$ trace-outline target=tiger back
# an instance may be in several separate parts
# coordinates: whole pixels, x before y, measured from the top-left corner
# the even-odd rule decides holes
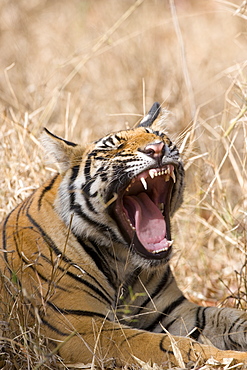
[[[160,105],[156,102],[137,128],[110,134],[86,147],[66,141],[45,130],[42,140],[46,150],[58,164],[60,172],[38,189],[6,217],[1,226],[1,293],[0,320],[15,328],[12,313],[13,304],[20,310],[19,320],[30,327],[39,324],[41,332],[49,339],[49,346],[59,354],[66,363],[88,362],[95,361],[101,365],[109,359],[119,366],[136,363],[137,359],[163,364],[170,362],[180,364],[174,352],[174,342],[184,362],[204,360],[212,356],[219,360],[230,356],[242,361],[247,359],[247,354],[239,351],[247,351],[247,317],[244,312],[228,308],[202,307],[188,301],[179,289],[169,267],[169,260],[172,254],[173,244],[171,235],[170,218],[182,203],[184,183],[184,170],[178,149],[163,132],[156,127],[155,122],[160,110]],[[200,344],[203,336],[207,336],[216,347]]]

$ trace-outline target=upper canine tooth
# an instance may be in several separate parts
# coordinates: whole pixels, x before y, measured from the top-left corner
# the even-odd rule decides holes
[[[174,182],[175,184],[176,182],[176,177],[174,173],[174,171],[172,171],[170,175],[172,178]]]
[[[155,171],[151,169],[150,171],[149,169],[149,176],[153,179],[155,176]]]
[[[145,190],[147,190],[147,183],[144,177],[141,177],[140,180],[142,183]]]

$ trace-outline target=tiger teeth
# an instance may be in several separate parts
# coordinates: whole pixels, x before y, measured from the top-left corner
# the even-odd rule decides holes
[[[173,244],[173,240],[169,241],[167,241],[168,245],[168,246],[163,248],[159,250],[155,250],[151,252],[154,254],[155,254],[167,251],[172,245]]]
[[[155,177],[155,173],[156,171],[151,169],[150,171],[149,169],[149,176],[153,179]]]
[[[168,182],[170,180],[170,176],[171,175],[167,174],[164,176],[165,182]]]
[[[174,182],[175,184],[176,182],[176,178],[173,170],[170,175]]]
[[[140,180],[142,183],[145,190],[147,190],[148,186],[147,188],[147,183],[144,177],[141,177]]]
[[[152,254],[157,254],[168,250],[169,248],[170,247],[165,247],[165,248],[158,250],[156,250],[152,251]]]
[[[159,205],[159,209],[162,213],[164,210],[164,203],[160,203]]]
[[[128,220],[129,225],[133,231],[136,231],[136,229],[132,224],[128,218],[126,216],[127,222]]]
[[[153,179],[156,177],[160,176],[164,176],[165,183],[166,182],[168,182],[172,177],[174,184],[176,181],[176,177],[174,173],[174,168],[172,165],[168,165],[160,169],[150,169],[148,172],[150,178]],[[148,184],[146,180],[147,176],[147,172],[145,175],[146,176],[138,177],[142,175],[140,175],[137,177],[141,182],[145,191],[149,190],[148,189]],[[136,180],[136,178],[132,178],[131,182],[127,188],[126,189],[127,193],[129,191],[133,183],[134,184]]]

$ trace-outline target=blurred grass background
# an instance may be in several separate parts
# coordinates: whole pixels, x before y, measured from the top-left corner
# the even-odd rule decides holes
[[[1,220],[18,203],[55,171],[45,161],[38,139],[44,125],[56,134],[73,141],[86,144],[110,132],[133,126],[151,106],[154,101],[159,101],[164,108],[172,112],[167,124],[167,129],[171,138],[179,143],[187,171],[185,199],[184,204],[173,220],[173,234],[175,249],[173,268],[180,286],[188,297],[199,303],[216,305],[225,304],[246,308],[247,175],[247,128],[246,124],[247,96],[247,1],[181,0],[160,1],[156,0],[93,0],[1,0],[0,5],[0,113],[0,157],[1,165],[0,188],[0,216]]]

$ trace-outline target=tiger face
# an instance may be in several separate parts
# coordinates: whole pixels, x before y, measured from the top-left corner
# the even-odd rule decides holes
[[[131,258],[139,267],[141,263],[155,265],[168,262],[172,249],[172,241],[170,227],[170,217],[180,205],[182,201],[184,172],[178,149],[162,131],[156,130],[153,124],[154,117],[152,113],[156,105],[149,113],[148,119],[146,116],[137,128],[110,134],[94,143],[85,149],[79,146],[56,137],[46,130],[46,137],[44,141],[49,151],[54,153],[63,173],[64,179],[61,183],[56,202],[56,209],[66,224],[71,226],[72,230],[78,237],[94,235],[99,240],[99,244],[118,247],[117,257],[122,258]],[[85,163],[82,168],[81,163]]]

